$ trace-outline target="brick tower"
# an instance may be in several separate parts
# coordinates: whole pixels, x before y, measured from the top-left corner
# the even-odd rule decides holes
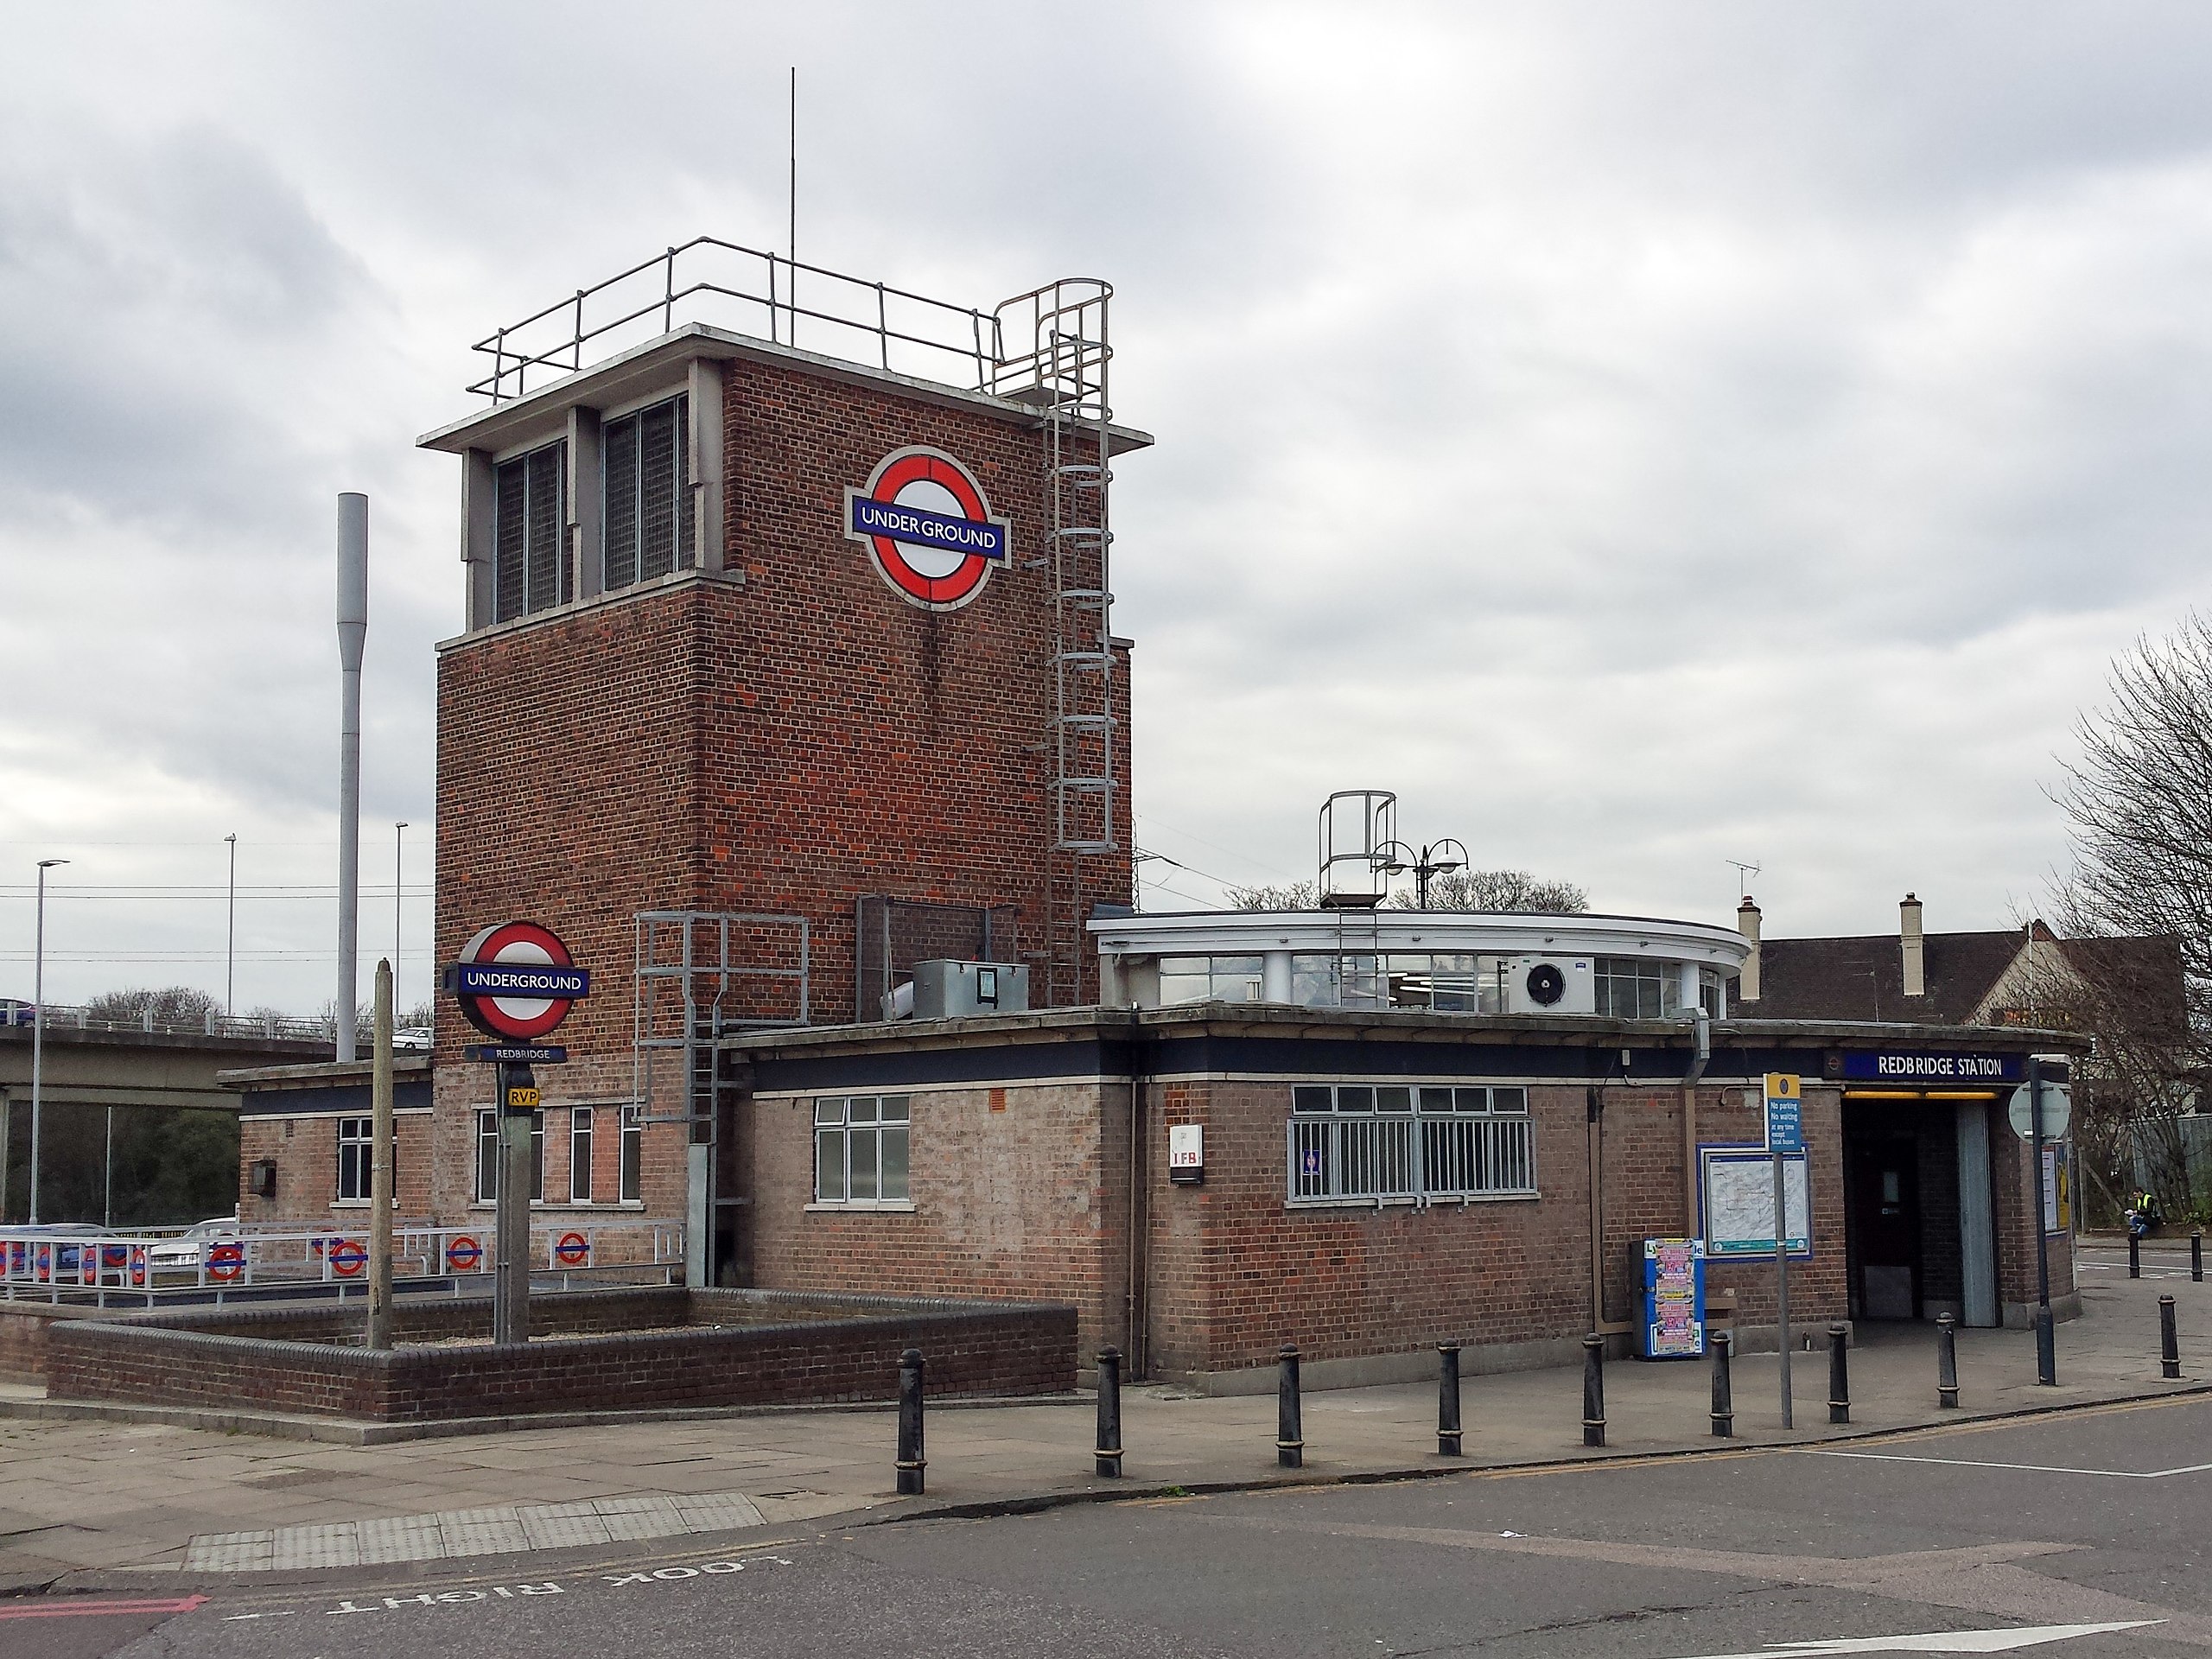
[[[1113,423],[1105,399],[1105,284],[1062,282],[987,313],[953,307],[704,240],[489,338],[488,409],[420,441],[462,458],[467,630],[439,646],[437,947],[444,962],[487,923],[524,917],[560,933],[595,986],[560,1032],[571,1061],[546,1071],[542,1203],[688,1224],[692,1282],[745,1273],[744,1184],[709,1045],[746,1026],[876,1020],[912,960],[943,955],[1026,963],[1037,1004],[1096,999],[1081,925],[1097,906],[1131,899],[1127,645],[1108,628],[1106,496],[1111,457],[1151,440]],[[461,1022],[440,1011],[433,1207],[446,1220],[489,1203],[480,1132],[492,1078],[461,1058]]]

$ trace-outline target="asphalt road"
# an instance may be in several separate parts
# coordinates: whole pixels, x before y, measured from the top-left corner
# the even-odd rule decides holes
[[[130,1659],[386,1659],[386,1656],[805,1656],[874,1652],[1111,1659],[1122,1656],[1367,1656],[1439,1653],[1669,1659],[1785,1653],[2031,1651],[2075,1659],[2212,1649],[2212,1583],[2204,1570],[2212,1512],[2212,1400],[2191,1397],[1809,1451],[1760,1451],[1540,1471],[1086,1506],[1022,1516],[853,1527],[650,1555],[573,1552],[462,1570],[339,1573],[307,1583],[163,1586],[161,1598],[209,1597],[194,1608],[73,1613],[68,1601],[0,1603],[0,1659],[124,1654]]]

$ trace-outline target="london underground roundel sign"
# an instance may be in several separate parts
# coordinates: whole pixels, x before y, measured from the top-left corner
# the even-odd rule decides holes
[[[454,992],[463,1015],[480,1030],[494,1038],[519,1042],[532,1041],[553,1031],[568,1015],[573,1001],[589,995],[589,973],[575,966],[566,945],[548,929],[531,922],[511,921],[480,930],[463,947],[457,963],[446,972],[447,988]]]
[[[886,582],[912,604],[939,612],[957,609],[980,595],[994,568],[1007,562],[1011,541],[1008,520],[993,517],[980,484],[963,464],[942,450],[917,445],[893,451],[880,461],[864,487],[845,490],[845,535],[868,546],[875,566]]]

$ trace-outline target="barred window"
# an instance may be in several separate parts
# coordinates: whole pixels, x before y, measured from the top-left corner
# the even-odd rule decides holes
[[[1679,997],[1678,969],[1675,964],[1655,963],[1638,958],[1598,957],[1592,965],[1596,1013],[1620,1019],[1660,1019],[1676,1014]]]
[[[1518,1086],[1319,1084],[1295,1086],[1287,1135],[1288,1201],[1294,1205],[1411,1202],[1422,1199],[1535,1196],[1536,1190],[1527,1090]]]
[[[688,395],[681,395],[605,424],[601,438],[604,499],[602,582],[611,590],[690,568],[696,563],[695,511],[689,467]]]
[[[815,1105],[816,1203],[860,1207],[906,1204],[908,1200],[909,1103],[906,1096],[818,1098]]]
[[[572,598],[565,543],[566,445],[558,441],[498,465],[495,481],[494,620],[503,621],[548,608]]]

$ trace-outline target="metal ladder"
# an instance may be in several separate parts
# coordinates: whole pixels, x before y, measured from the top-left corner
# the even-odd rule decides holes
[[[1033,340],[1034,357],[1018,359],[1023,400],[1037,403],[1043,414],[1051,517],[1046,543],[1028,563],[1046,570],[1051,582],[1052,641],[1047,661],[1052,836],[1048,853],[1042,1006],[1067,1006],[1085,1001],[1096,972],[1085,928],[1090,909],[1124,854],[1117,814],[1119,713],[1110,620],[1110,418],[1107,310],[1111,285],[1094,279],[1064,279],[1000,306],[997,315],[1025,346]],[[1109,891],[1121,898],[1124,883],[1114,881]]]

